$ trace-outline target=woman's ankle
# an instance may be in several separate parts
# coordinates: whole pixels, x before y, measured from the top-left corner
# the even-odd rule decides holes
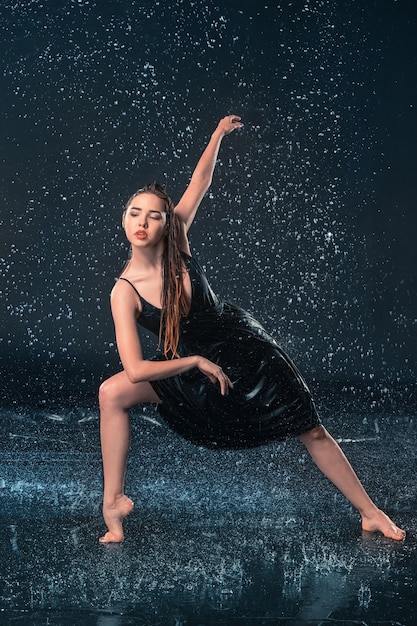
[[[116,506],[125,498],[126,498],[125,494],[123,492],[121,493],[111,494],[103,496],[103,507],[112,508]]]

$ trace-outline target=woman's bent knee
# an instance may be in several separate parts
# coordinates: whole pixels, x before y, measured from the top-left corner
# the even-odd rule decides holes
[[[99,404],[101,409],[110,406],[119,405],[123,404],[123,392],[118,381],[114,380],[113,376],[102,383],[99,388]]]
[[[131,383],[124,372],[120,372],[103,382],[99,389],[99,401],[101,409],[109,407],[119,409],[127,409],[135,405],[143,403],[157,403],[161,402],[151,386],[148,382],[135,383]]]
[[[111,389],[112,387],[110,380],[111,379],[107,379],[100,385],[98,393],[99,403],[100,407],[102,408],[109,403],[112,393]]]

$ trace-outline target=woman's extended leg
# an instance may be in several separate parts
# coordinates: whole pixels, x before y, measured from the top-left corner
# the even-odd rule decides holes
[[[98,541],[102,543],[119,542],[123,541],[124,537],[122,525],[123,519],[133,511],[133,502],[124,493],[124,484],[130,436],[130,418],[128,412],[130,407],[140,403],[158,403],[159,399],[153,390],[150,384],[146,382],[133,384],[129,380],[124,371],[106,380],[101,386],[99,395],[100,405],[100,430],[104,479],[103,516],[109,531]]]
[[[335,485],[359,512],[362,518],[362,529],[368,531],[380,531],[387,537],[401,541],[405,536],[405,532],[396,526],[384,512],[377,508],[369,497],[340,447],[323,426],[318,426],[298,437],[301,442],[305,445],[312,458],[320,469]]]

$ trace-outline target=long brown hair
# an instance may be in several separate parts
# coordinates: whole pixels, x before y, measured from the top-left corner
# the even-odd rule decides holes
[[[164,187],[157,182],[153,182],[146,185],[131,196],[125,207],[125,212],[134,197],[142,193],[154,194],[164,202],[167,219],[167,230],[162,261],[163,284],[162,289],[162,305],[159,336],[159,345],[163,342],[163,350],[165,358],[172,358],[179,357],[178,350],[180,319],[188,313],[189,306],[185,294],[183,286],[184,272],[184,266],[179,245],[182,225],[178,217],[174,212],[174,204],[172,200],[167,194]]]

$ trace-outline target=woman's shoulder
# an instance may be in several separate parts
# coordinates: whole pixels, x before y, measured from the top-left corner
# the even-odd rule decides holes
[[[112,307],[121,307],[133,310],[137,313],[141,312],[142,308],[140,296],[136,288],[130,280],[124,277],[119,277],[116,281],[111,291],[110,298]]]

